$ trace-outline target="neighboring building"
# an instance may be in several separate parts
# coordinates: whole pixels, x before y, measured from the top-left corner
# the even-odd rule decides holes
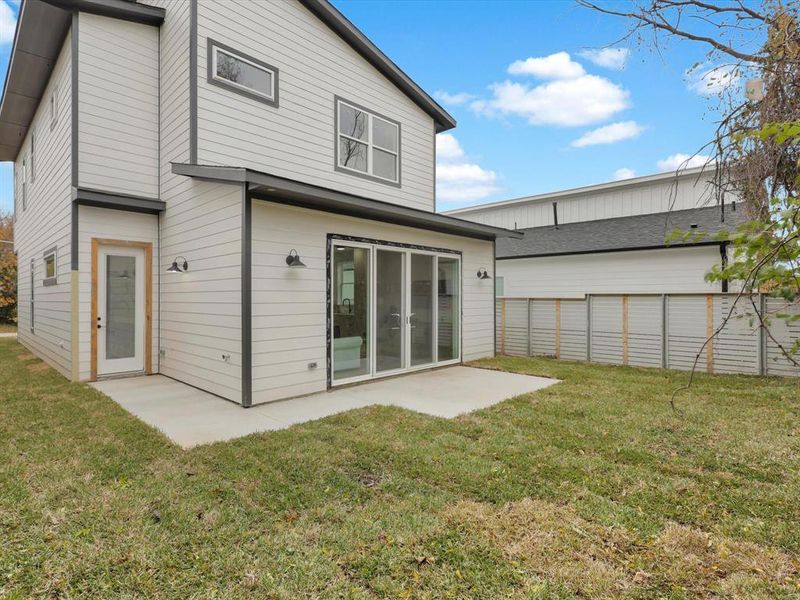
[[[15,161],[16,250],[19,261],[19,341],[74,381],[158,372],[246,406],[323,390],[333,385],[488,356],[494,353],[494,282],[476,277],[478,269],[492,270],[495,238],[517,233],[434,213],[434,136],[455,126],[454,120],[325,0],[267,2],[75,0],[23,0],[0,112],[0,159]]]
[[[741,220],[741,210],[737,214],[735,201],[716,206],[709,182],[710,175],[698,168],[681,172],[649,176],[455,210],[445,213],[489,225],[515,228],[525,235],[522,239],[499,240],[497,244],[497,295],[508,297],[580,297],[592,293],[668,293],[725,291],[725,285],[705,282],[705,275],[713,266],[727,260],[727,245],[713,239],[715,234],[723,229],[734,230]],[[690,241],[667,240],[674,230],[693,232]]]

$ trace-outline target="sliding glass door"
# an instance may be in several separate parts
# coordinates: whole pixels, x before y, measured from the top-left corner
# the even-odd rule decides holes
[[[459,255],[377,244],[369,244],[337,240],[332,244],[331,271],[331,382],[333,385],[460,361],[461,301],[461,263]]]

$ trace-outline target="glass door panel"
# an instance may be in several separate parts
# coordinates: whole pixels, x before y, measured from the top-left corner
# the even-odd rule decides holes
[[[377,249],[376,254],[376,327],[375,331],[376,371],[383,372],[401,369],[405,366],[404,355],[404,261],[405,253],[396,251]]]
[[[412,253],[410,260],[410,289],[409,318],[410,340],[410,366],[418,366],[434,362],[433,342],[434,334],[433,322],[434,304],[433,300],[434,282],[434,256]]]
[[[332,301],[333,379],[338,380],[370,375],[369,332],[370,309],[369,305],[370,291],[369,283],[370,248],[336,245],[333,250]]]
[[[440,257],[438,258],[437,305],[438,311],[437,322],[437,347],[438,353],[437,358],[438,362],[453,360],[459,358],[460,346],[460,261],[455,258]]]
[[[106,258],[106,292],[105,355],[106,359],[132,358],[136,354],[136,258],[132,256],[117,256],[108,254]]]

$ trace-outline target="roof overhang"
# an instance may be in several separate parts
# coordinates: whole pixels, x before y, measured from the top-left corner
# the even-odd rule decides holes
[[[330,28],[388,79],[434,119],[437,133],[449,130],[456,126],[456,120],[436,102],[340,12],[327,0],[299,0],[305,7]]]
[[[707,240],[690,243],[679,243],[644,246],[636,246],[596,249],[545,253],[536,253],[520,255],[497,256],[495,260],[502,261],[507,261],[521,259],[542,258],[602,254],[625,252],[665,250],[695,248],[711,246],[718,247],[727,245],[728,241],[712,240]]]
[[[70,27],[73,12],[79,11],[155,25],[164,21],[165,10],[124,0],[22,0],[0,107],[0,161],[12,161],[16,159],[42,97]]]
[[[73,202],[83,206],[89,206],[149,214],[158,214],[166,208],[166,202],[157,199],[121,194],[117,194],[82,188],[73,188]]]
[[[522,237],[519,233],[505,229],[476,223],[444,215],[371,199],[275,176],[245,168],[172,163],[172,172],[202,180],[246,184],[251,197],[277,203],[400,225],[466,237],[488,240],[493,240],[499,237]]]

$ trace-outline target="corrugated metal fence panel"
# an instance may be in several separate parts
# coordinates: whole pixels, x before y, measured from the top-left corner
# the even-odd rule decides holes
[[[506,299],[506,337],[505,344],[506,354],[514,356],[527,356],[528,348],[528,317],[527,313],[528,299]]]
[[[668,309],[668,348],[667,367],[675,369],[691,370],[696,356],[707,338],[707,300],[705,295],[684,296],[678,295],[669,296]],[[697,364],[697,368],[706,371],[706,352],[703,352]]]
[[[587,312],[585,300],[560,300],[560,354],[561,358],[573,360],[586,360],[586,345],[587,335],[586,330]]]
[[[718,373],[734,373],[759,374],[760,353],[759,349],[760,339],[758,324],[753,305],[748,297],[743,297],[734,305],[736,296],[714,296],[713,327],[715,332],[727,316],[732,315],[720,333],[713,341],[713,372]],[[752,299],[758,307],[759,298],[755,296]]]
[[[623,301],[621,296],[593,296],[591,302],[591,359],[595,362],[617,364],[623,364],[622,326],[623,318]]]
[[[536,299],[531,301],[531,355],[556,356],[556,304],[555,300]]]
[[[775,317],[780,314],[800,314],[800,306],[789,306],[784,300],[775,298],[766,298],[766,312],[772,318],[769,325],[771,334],[784,349],[790,351],[794,343],[800,336],[800,321],[788,322],[784,319]],[[800,370],[787,359],[776,343],[768,338],[765,343],[766,349],[765,371],[768,375],[800,376]],[[798,354],[796,359],[800,361],[800,354]]]
[[[628,301],[628,365],[659,367],[662,365],[662,306],[663,302],[661,296],[629,296]]]

